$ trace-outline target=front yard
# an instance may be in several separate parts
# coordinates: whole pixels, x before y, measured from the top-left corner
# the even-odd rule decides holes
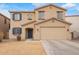
[[[0,54],[3,55],[41,55],[46,54],[40,42],[41,41],[11,41],[9,42],[4,42],[0,43]]]
[[[47,40],[35,41],[28,41],[30,40],[24,41],[19,41],[13,40],[15,41],[10,40],[1,42],[0,45],[0,55],[47,55],[45,54],[52,55],[79,55],[79,40],[56,40],[54,39],[50,40],[51,39]]]

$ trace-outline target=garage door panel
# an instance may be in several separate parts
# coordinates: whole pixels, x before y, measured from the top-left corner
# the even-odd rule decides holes
[[[66,39],[66,38],[65,35],[66,37],[66,32],[65,28],[41,28],[41,39]]]

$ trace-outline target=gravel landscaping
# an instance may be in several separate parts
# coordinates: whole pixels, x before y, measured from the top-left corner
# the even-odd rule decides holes
[[[45,55],[46,54],[40,42],[41,41],[11,41],[9,42],[4,42],[0,43],[0,54],[3,55]]]

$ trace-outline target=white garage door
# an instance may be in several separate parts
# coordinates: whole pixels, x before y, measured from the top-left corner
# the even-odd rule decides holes
[[[41,39],[66,39],[66,32],[65,28],[41,28]]]

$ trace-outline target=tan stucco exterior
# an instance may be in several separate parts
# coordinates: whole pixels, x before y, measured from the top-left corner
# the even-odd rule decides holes
[[[36,36],[35,39],[39,39],[39,38],[42,39],[43,36],[47,37],[45,39],[47,39],[49,37],[49,39],[53,39],[54,38],[54,39],[62,39],[63,38],[63,39],[71,39],[71,38],[69,38],[68,36],[71,35],[70,32],[66,30],[69,28],[69,25],[68,24],[64,24],[65,23],[59,22],[59,21],[52,19],[51,20],[44,23],[38,24],[38,25],[36,25],[36,28],[39,29],[38,31],[36,30],[36,32],[35,33],[37,34],[35,36]],[[59,35],[59,37],[57,37],[57,33]],[[50,38],[50,37],[53,37],[53,38]],[[52,31],[50,32],[50,31]],[[60,31],[62,31],[60,32]],[[60,36],[61,35],[61,37]],[[55,38],[54,38],[55,37]],[[60,37],[60,38],[59,37]]]
[[[10,19],[2,14],[0,12],[0,38],[5,39],[9,39],[9,35],[7,34],[9,34],[10,24]]]
[[[40,40],[44,38],[45,39],[71,39],[71,33],[68,31],[70,24],[71,23],[65,22],[65,16],[66,10],[61,8],[56,7],[51,5],[48,6],[36,9],[32,12],[25,12],[21,11],[23,12],[17,12],[22,14],[22,20],[20,21],[15,21],[11,20],[11,28],[9,33],[9,37],[12,39],[16,38],[15,39],[18,37],[12,34],[12,29],[15,27],[21,27],[22,29],[21,38],[22,40],[26,40],[27,39],[26,36],[27,30],[28,28],[32,28],[33,30],[33,38],[31,39],[36,40]],[[38,17],[38,12],[41,11],[45,11],[45,18],[44,16],[45,20],[39,20]],[[62,15],[63,19],[64,20],[59,21],[57,18],[57,11],[63,11],[63,17]],[[27,14],[28,16],[28,14],[32,14],[32,20],[28,20]],[[16,11],[12,11],[14,12],[11,12],[11,14],[14,13],[16,13]],[[50,34],[48,36],[46,33],[46,32]],[[56,37],[54,36],[58,36],[58,38]],[[49,36],[46,38],[44,37]],[[50,32],[51,29],[52,32]],[[63,35],[60,35],[61,34]]]
[[[36,15],[35,13],[36,17],[36,20],[40,21],[38,19],[38,11],[45,11],[45,19],[49,19],[53,17],[56,18],[57,18],[57,11],[63,11],[63,20],[65,17],[65,13],[66,11],[55,7],[49,6],[41,9],[39,9],[35,11]]]

